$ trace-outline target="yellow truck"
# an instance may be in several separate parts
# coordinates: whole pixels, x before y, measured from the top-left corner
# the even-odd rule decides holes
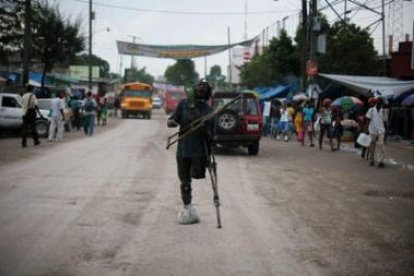
[[[130,115],[141,115],[145,118],[151,119],[152,107],[152,100],[153,90],[150,84],[141,83],[137,82],[122,84],[120,88],[120,96],[121,110],[122,118],[129,118]]]

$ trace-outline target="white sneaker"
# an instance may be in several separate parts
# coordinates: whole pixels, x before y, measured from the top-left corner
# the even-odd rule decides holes
[[[197,210],[192,204],[189,204],[184,206],[184,210],[180,211],[177,216],[178,223],[186,225],[187,224],[192,224],[197,223],[200,221],[199,216]]]

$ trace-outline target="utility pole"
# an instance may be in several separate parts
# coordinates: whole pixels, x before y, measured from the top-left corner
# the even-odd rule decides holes
[[[25,9],[24,22],[25,26],[24,33],[24,43],[23,64],[22,84],[23,88],[29,81],[30,62],[31,58],[31,0],[25,0]]]
[[[228,78],[230,86],[232,85],[232,68],[231,55],[231,51],[230,44],[231,46],[230,33],[230,27],[228,27],[228,37],[229,53],[229,68],[228,72],[229,76]]]
[[[89,91],[93,90],[92,89],[92,22],[94,19],[94,15],[92,9],[92,0],[90,0],[89,3],[89,54],[88,61],[88,81]]]
[[[135,68],[135,62],[134,55],[132,55],[131,58],[131,69]],[[132,35],[128,35],[128,36],[133,38],[133,41],[134,45],[137,38],[140,39],[140,37],[138,36]]]
[[[386,49],[386,44],[385,39],[386,41],[385,34],[385,2],[386,1],[382,0],[382,5],[381,3],[382,9],[381,13],[382,23],[382,45],[383,63],[383,75],[385,76],[387,75],[386,64],[386,52],[385,47]]]
[[[302,40],[301,69],[301,90],[304,91],[306,87],[306,69],[307,51],[308,47],[307,34],[307,23],[308,19],[307,12],[307,5],[306,0],[302,0]]]

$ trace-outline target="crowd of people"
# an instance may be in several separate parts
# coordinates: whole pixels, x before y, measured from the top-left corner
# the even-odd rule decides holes
[[[38,105],[38,100],[29,86],[22,98],[23,112],[22,141],[22,146],[23,148],[27,147],[27,137],[29,132],[31,133],[35,146],[40,144],[39,136],[36,129],[36,118],[38,113],[40,119],[49,120],[48,142],[56,141],[59,142],[63,140],[64,130],[64,125],[66,120],[73,120],[69,123],[79,131],[83,127],[84,134],[91,137],[94,133],[95,127],[95,122],[99,125],[107,126],[108,108],[108,103],[107,98],[101,97],[93,96],[92,92],[87,92],[83,100],[76,96],[72,96],[68,102],[68,106],[72,110],[73,118],[65,118],[66,98],[66,93],[62,91],[58,93],[51,100],[50,108],[48,118],[45,118],[40,111]]]
[[[263,134],[277,140],[289,141],[294,134],[297,141],[303,146],[309,143],[310,148],[315,146],[315,139],[318,143],[319,149],[323,150],[325,137],[327,137],[331,151],[335,151],[340,150],[343,136],[347,128],[354,142],[355,147],[361,148],[361,157],[369,160],[369,164],[372,166],[384,167],[384,144],[387,122],[387,113],[384,109],[384,100],[380,97],[375,98],[373,97],[368,100],[368,109],[360,108],[343,111],[341,108],[333,107],[330,99],[324,99],[320,102],[320,106],[317,109],[313,100],[306,100],[294,104],[282,102],[280,107],[276,101],[272,102],[269,116],[264,115],[265,126]],[[366,134],[369,140],[369,145],[362,146],[357,142],[358,136]]]

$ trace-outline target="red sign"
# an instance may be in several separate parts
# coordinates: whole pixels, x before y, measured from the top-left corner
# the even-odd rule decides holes
[[[250,52],[249,51],[245,51],[243,54],[244,61],[245,60],[250,60]]]
[[[316,61],[308,60],[306,64],[306,71],[308,76],[314,76],[318,74],[318,65]]]

